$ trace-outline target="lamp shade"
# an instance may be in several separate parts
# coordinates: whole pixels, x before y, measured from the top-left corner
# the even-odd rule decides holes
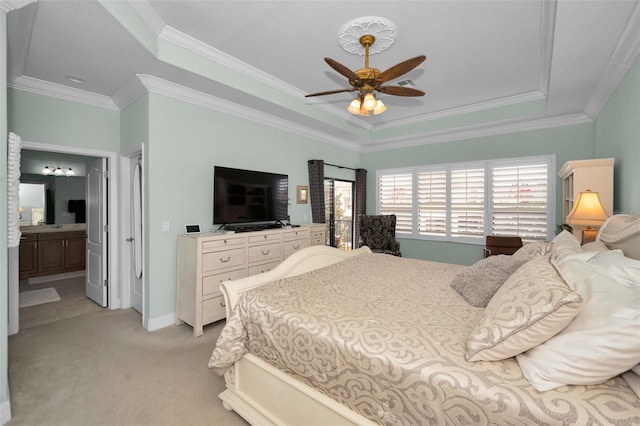
[[[566,218],[567,223],[574,225],[601,225],[608,217],[608,215],[602,206],[597,192],[592,192],[589,190],[580,193],[571,211]]]

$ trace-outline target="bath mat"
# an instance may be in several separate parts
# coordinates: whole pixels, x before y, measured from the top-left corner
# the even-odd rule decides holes
[[[19,305],[21,308],[31,306],[52,302],[60,300],[60,298],[54,287],[36,290],[32,290],[19,293]]]

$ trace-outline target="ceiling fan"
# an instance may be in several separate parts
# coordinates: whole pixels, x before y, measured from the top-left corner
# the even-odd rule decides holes
[[[347,110],[353,114],[369,116],[371,111],[376,115],[385,111],[386,107],[380,100],[376,100],[373,91],[396,96],[414,97],[426,95],[423,91],[407,87],[397,86],[384,86],[383,84],[410,71],[426,60],[426,55],[421,55],[401,62],[382,72],[378,69],[369,67],[369,48],[375,41],[375,36],[367,34],[360,37],[359,41],[365,50],[365,63],[363,68],[353,71],[333,59],[326,57],[325,61],[336,71],[347,78],[351,88],[327,91],[309,94],[304,97],[320,96],[346,92],[358,91],[359,95],[351,103]]]

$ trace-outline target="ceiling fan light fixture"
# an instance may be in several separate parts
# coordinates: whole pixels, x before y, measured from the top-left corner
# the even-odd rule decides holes
[[[363,108],[368,111],[369,111],[373,110],[376,106],[376,100],[372,93],[367,93],[364,95],[363,102]]]
[[[360,114],[361,104],[360,99],[358,98],[354,98],[351,102],[347,109],[347,111],[348,111],[353,114],[358,115]]]
[[[381,100],[377,100],[376,103],[376,105],[373,111],[374,115],[377,115],[383,113],[387,109],[386,107]]]

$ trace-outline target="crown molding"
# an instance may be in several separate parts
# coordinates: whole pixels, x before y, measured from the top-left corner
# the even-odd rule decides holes
[[[380,130],[406,126],[445,118],[479,112],[485,110],[509,106],[522,103],[545,99],[544,94],[539,91],[510,96],[484,102],[477,103],[421,115],[404,119],[396,120],[387,124],[375,126],[375,130]]]
[[[594,120],[597,117],[606,104],[609,98],[635,61],[640,51],[640,3],[636,3],[623,32],[609,61],[595,89],[585,107],[585,113]]]
[[[323,132],[313,130],[295,123],[245,106],[221,99],[211,95],[150,75],[137,74],[137,77],[149,93],[153,93],[231,115],[260,124],[279,129],[355,151],[360,151],[362,147],[358,144],[339,138],[332,137]]]
[[[177,29],[167,25],[147,0],[129,0],[129,3],[135,11],[160,39],[188,50],[204,58],[219,64],[297,99],[304,97],[305,93],[297,88],[270,75],[189,35]],[[333,105],[319,102],[315,99],[308,102],[315,104],[317,108],[346,120],[367,130],[371,130],[371,124],[363,120],[353,120],[351,115],[344,110]]]
[[[486,123],[462,127],[444,131],[430,132],[417,135],[415,134],[409,137],[389,138],[374,144],[369,144],[363,148],[363,152],[374,152],[413,147],[423,145],[479,138],[528,131],[539,130],[572,125],[593,123],[593,120],[583,113],[550,117],[518,122],[497,122]]]
[[[48,96],[71,101],[102,108],[113,110],[120,110],[110,97],[71,87],[26,76],[19,76],[6,86],[8,87],[42,95]]]
[[[333,137],[327,134],[269,114],[238,104],[150,75],[139,74],[131,78],[112,98],[24,76],[17,78],[9,87],[29,92],[118,111],[124,108],[147,93],[153,93],[234,116],[264,125],[358,152],[373,152],[412,147],[422,145],[483,137],[534,130],[588,123],[592,123],[593,119],[584,114],[575,114],[518,122],[493,122],[462,127],[448,130],[429,132],[359,144],[342,138]]]
[[[0,10],[8,13],[13,10],[19,9],[29,4],[36,2],[38,0],[0,0]]]

